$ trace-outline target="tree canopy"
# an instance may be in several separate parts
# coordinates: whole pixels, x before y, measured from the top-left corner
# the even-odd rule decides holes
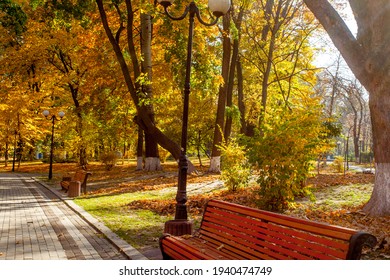
[[[0,0],[0,50],[0,111],[1,148],[7,160],[17,141],[21,145],[20,156],[34,158],[36,153],[46,153],[50,139],[51,123],[42,116],[42,111],[47,109],[54,114],[65,110],[65,118],[56,122],[55,143],[57,160],[73,160],[83,165],[110,152],[120,152],[124,157],[133,158],[137,156],[159,160],[170,155],[177,160],[180,153],[180,135],[188,24],[169,20],[155,1],[107,0],[86,1],[56,0]],[[329,92],[329,85],[339,79],[327,79],[314,64],[316,49],[311,40],[321,30],[314,16],[301,0],[234,1],[228,14],[214,28],[195,23],[191,85],[188,153],[199,158],[210,157],[215,164],[211,171],[221,172],[219,160],[224,147],[228,147],[232,138],[245,151],[247,159],[262,177],[259,182],[264,185],[277,183],[286,195],[279,201],[285,205],[299,195],[313,163],[322,155],[335,152],[336,144],[340,137],[337,123],[347,120],[328,107],[342,100],[356,119],[356,137],[360,121],[367,110],[366,102],[357,84],[342,82],[343,86],[337,98]],[[206,1],[197,1],[203,18],[211,20]],[[189,1],[176,1],[171,13],[180,14]],[[145,165],[146,170],[158,170],[159,162],[152,161]],[[312,11],[314,4],[306,3]],[[225,157],[225,162],[235,165]],[[311,1],[318,4],[325,1]],[[270,194],[270,201],[276,197]]]

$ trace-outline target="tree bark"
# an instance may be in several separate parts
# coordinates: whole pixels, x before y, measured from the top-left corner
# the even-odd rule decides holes
[[[224,83],[220,86],[219,90],[216,121],[214,131],[214,135],[209,172],[220,173],[220,160],[221,152],[218,146],[222,144],[223,138],[223,134],[226,105],[226,96],[228,79],[229,71],[229,66],[231,57],[231,53],[230,28],[230,15],[228,14],[223,17],[223,52],[222,71],[222,75]]]
[[[138,124],[138,131],[137,148],[137,165],[136,170],[138,171],[143,170],[143,150],[144,136],[142,128]]]
[[[389,94],[390,78],[388,74],[390,69],[390,28],[390,6],[388,0],[378,0],[374,1],[360,0],[349,1],[358,26],[358,33],[356,39],[337,12],[327,0],[303,0],[325,29],[356,77],[369,92],[369,103],[373,133],[373,143],[376,167],[374,189],[371,198],[364,208],[366,212],[372,215],[390,215],[390,99]]]
[[[239,56],[237,63],[237,81],[238,101],[238,106],[240,113],[240,118],[241,126],[240,133],[247,135],[246,113],[246,111],[244,96],[243,75],[243,73],[242,64]]]
[[[238,58],[239,54],[239,48],[241,36],[241,26],[242,20],[244,13],[244,9],[245,8],[241,7],[237,16],[234,20],[237,32],[233,41],[233,47],[230,65],[229,66],[229,73],[227,91],[227,101],[226,106],[232,108],[233,104],[233,97],[234,83],[236,74]],[[226,120],[224,132],[225,141],[229,140],[231,133],[233,120],[231,115],[227,115]]]
[[[151,84],[152,80],[152,56],[151,52],[152,30],[151,16],[145,13],[141,13],[141,55],[143,58],[141,64],[141,71],[145,76],[143,83],[141,85],[142,91],[144,95],[144,98],[151,100],[153,97],[153,93]],[[145,132],[145,171],[157,171],[162,169],[160,159],[159,157],[158,144],[155,138],[146,131]],[[148,113],[153,123],[154,123],[154,109],[152,103],[145,106]]]

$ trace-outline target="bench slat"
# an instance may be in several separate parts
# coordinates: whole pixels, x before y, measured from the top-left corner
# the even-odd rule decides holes
[[[220,246],[216,247],[213,243],[207,242],[198,238],[184,239],[180,237],[170,236],[170,238],[165,239],[162,241],[162,245],[167,253],[169,249],[170,250],[174,250],[175,255],[180,252],[181,256],[178,258],[189,259],[213,259],[217,260],[230,259],[246,259],[241,256],[229,251],[226,251],[225,248],[220,249],[219,250]]]
[[[275,213],[247,207],[230,203],[223,203],[214,200],[210,201],[208,207],[212,207],[215,206],[222,209],[228,210],[242,214],[278,224],[284,225],[289,227],[303,229],[309,232],[320,234],[345,240],[349,240],[351,235],[355,233],[356,231],[341,227],[333,226],[328,225],[310,221],[301,219],[299,221],[295,218]]]
[[[205,247],[207,246],[208,251],[209,250],[213,250],[217,252],[219,256],[219,259],[245,259],[247,258],[243,257],[242,252],[239,250],[233,250],[236,248],[231,248],[225,243],[218,242],[218,243],[209,242],[207,239],[195,238],[194,238],[190,240],[193,241],[194,246],[196,243],[203,244],[200,246]]]
[[[270,252],[266,252],[266,250],[261,248],[261,246],[257,251],[245,245],[240,244],[224,238],[224,236],[219,233],[217,234],[210,234],[206,236],[202,236],[202,239],[206,240],[212,243],[219,245],[223,242],[223,244],[225,244],[224,248],[241,256],[240,258],[235,258],[237,259],[257,260],[255,259],[273,260],[280,256],[279,255],[275,256],[275,254],[267,254]]]
[[[196,238],[188,240],[189,239],[184,239],[180,237],[170,236],[172,237],[168,239],[164,239],[162,242],[162,246],[167,250],[175,251],[174,254],[179,254],[182,256],[179,258],[190,259],[211,259],[209,258],[216,259],[226,259],[232,257],[225,253],[220,251],[216,248],[214,248],[207,243]]]
[[[253,234],[259,231],[263,233],[262,229],[272,229],[277,232],[281,230],[283,231],[287,231],[286,234],[291,235],[296,235],[301,238],[306,240],[307,239],[313,242],[323,243],[328,241],[333,242],[325,235],[321,234],[309,233],[305,231],[305,228],[301,229],[295,229],[282,225],[273,223],[266,220],[260,219],[239,214],[240,213],[229,212],[218,209],[209,208],[204,215],[204,220],[211,220],[216,223],[219,221],[221,225],[225,225],[228,226],[227,219],[233,223],[231,224],[238,225],[248,231],[248,233],[249,234]],[[342,250],[348,249],[347,243],[344,239],[340,239],[340,240],[333,243],[328,243],[327,245],[336,247]],[[251,232],[248,230],[254,230]],[[350,235],[348,239],[349,241]]]
[[[328,238],[314,235],[273,224],[255,220],[249,220],[246,217],[235,217],[238,219],[231,223],[226,222],[226,217],[223,221],[223,217],[214,215],[210,212],[205,213],[203,224],[204,222],[202,233],[207,236],[207,231],[203,231],[208,227],[213,227],[217,230],[227,232],[232,235],[232,240],[233,239],[239,238],[238,242],[242,243],[247,241],[256,244],[258,239],[267,242],[274,243],[287,248],[294,248],[296,251],[300,247],[305,250],[306,245],[319,252],[313,255],[314,256],[323,258],[322,254],[333,256],[337,258],[345,258],[349,246],[347,242],[342,243],[337,240],[332,240]],[[229,220],[235,215],[233,214],[226,213],[225,217],[229,216]],[[248,221],[253,222],[249,225]],[[306,254],[311,255],[307,251]],[[234,235],[238,236],[235,238],[233,236]]]
[[[314,259],[305,255],[292,251],[288,248],[281,246],[280,242],[276,243],[263,241],[265,239],[247,238],[241,238],[238,235],[237,238],[232,238],[232,236],[223,232],[219,230],[215,230],[211,228],[207,228],[210,230],[207,235],[214,237],[214,239],[218,238],[220,242],[228,242],[227,240],[239,247],[243,250],[251,250],[252,254],[258,258],[264,259],[264,254],[269,256],[270,258],[283,259]],[[252,244],[251,241],[255,241]],[[240,243],[240,246],[236,245]],[[201,232],[204,234],[204,231]]]

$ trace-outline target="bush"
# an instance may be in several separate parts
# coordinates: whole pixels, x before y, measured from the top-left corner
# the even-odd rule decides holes
[[[244,150],[236,141],[232,139],[229,143],[224,145],[220,146],[221,154],[221,178],[230,191],[237,191],[238,189],[246,187],[248,185],[251,173],[250,166]]]
[[[361,162],[364,163],[372,163],[373,159],[374,159],[374,155],[373,152],[361,152]]]
[[[344,157],[340,156],[339,156],[335,157],[335,158],[332,164],[332,166],[333,170],[338,173],[343,173],[344,171]]]
[[[106,153],[101,156],[100,159],[103,163],[104,164],[107,171],[111,170],[117,163],[117,162],[119,158],[119,154],[117,152],[113,151]]]
[[[296,197],[306,196],[311,193],[306,186],[306,180],[312,167],[311,160],[315,158],[318,153],[319,148],[323,145],[321,135],[321,123],[318,114],[309,112],[300,111],[288,112],[276,112],[261,129],[256,136],[248,140],[248,149],[250,152],[250,161],[259,175],[257,182],[259,185],[259,197],[258,202],[261,208],[273,211],[282,211],[288,208],[291,203],[293,203]]]

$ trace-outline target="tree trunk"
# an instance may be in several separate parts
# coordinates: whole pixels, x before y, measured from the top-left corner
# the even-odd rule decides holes
[[[261,112],[259,120],[260,128],[265,117],[266,109],[267,109],[268,91],[269,82],[274,56],[276,37],[282,24],[282,22],[285,18],[283,14],[289,5],[292,5],[291,1],[279,1],[277,5],[276,10],[274,16],[272,13],[272,6],[274,2],[273,0],[270,1],[268,0],[266,6],[266,13],[267,23],[263,30],[262,36],[261,40],[266,44],[268,31],[269,29],[271,33],[269,40],[269,46],[266,59],[264,72],[263,72],[261,104]],[[273,24],[273,26],[270,25]]]
[[[241,61],[239,56],[237,63],[237,81],[238,101],[238,106],[240,113],[240,118],[241,126],[240,133],[247,135],[246,114],[246,110],[244,98],[243,74],[243,73]]]
[[[8,152],[9,154],[9,145],[8,138],[6,141],[4,155],[5,162],[4,163],[4,167],[7,167],[8,165],[8,161],[9,157]]]
[[[146,99],[153,99],[153,93],[151,85],[152,79],[152,56],[151,49],[152,33],[152,29],[151,16],[141,12],[141,54],[143,58],[141,62],[141,71],[145,74],[147,79],[145,81],[141,86],[143,92]],[[158,148],[158,144],[155,138],[146,131],[145,132],[145,171],[157,171],[162,169],[160,161]],[[148,113],[153,123],[154,123],[154,109],[151,104],[145,106]]]
[[[144,170],[147,171],[157,171],[162,170],[158,151],[158,147],[156,139],[154,139],[153,135],[150,134],[146,132],[145,135],[145,165]]]
[[[133,83],[129,68],[125,60],[121,47],[112,32],[107,20],[107,16],[104,9],[102,0],[96,0],[104,29],[114,51],[121,69],[125,82],[130,94],[136,107],[139,120],[142,124],[142,128],[158,142],[158,144],[171,153],[174,158],[178,160],[180,155],[180,146],[175,142],[166,136],[162,131],[157,128],[145,106],[139,106],[138,86]],[[126,4],[128,5],[128,43],[133,63],[134,72],[137,68],[137,58],[135,55],[133,38],[132,25],[133,27],[132,20],[133,13],[131,10],[131,5],[130,1],[126,0]],[[196,169],[194,167],[191,163],[187,172],[192,172]]]
[[[370,100],[369,104],[371,113],[371,117],[373,132],[373,141],[375,161],[375,183],[372,195],[368,203],[365,205],[364,210],[372,215],[383,216],[390,215],[390,113],[390,100],[389,96],[390,78],[387,74],[383,79],[382,85],[373,85],[374,89],[370,91]]]
[[[238,58],[239,54],[239,48],[241,36],[241,26],[242,20],[244,13],[244,9],[245,8],[241,7],[237,17],[234,21],[238,34],[236,34],[233,43],[233,47],[229,72],[227,92],[227,101],[226,106],[232,109],[233,103],[233,97],[234,83],[236,74]],[[230,113],[226,118],[224,133],[225,141],[229,140],[231,134],[232,126],[233,119]]]
[[[143,170],[143,145],[144,139],[143,134],[144,136],[143,131],[139,124],[138,127],[138,131],[137,148],[137,165],[136,170],[138,171]]]
[[[80,137],[79,149],[79,166],[80,164],[84,169],[88,162],[87,159],[87,150],[84,142],[83,131],[83,119],[81,113],[78,112],[77,114],[77,118],[76,131],[79,137]],[[82,109],[80,108],[76,107],[76,111],[80,111]]]
[[[334,77],[332,74],[332,90],[330,103],[329,108],[329,112],[328,117],[331,118],[333,117],[334,106],[337,94],[339,90],[338,88],[339,78],[339,72],[341,60],[341,56],[339,55],[338,55],[336,63],[336,69]]]
[[[261,37],[260,39],[264,47],[267,43],[267,39],[271,30],[271,23],[277,24],[273,19],[274,15],[273,17],[274,0],[266,0],[264,14],[265,22],[262,28]],[[261,82],[262,83],[261,98],[261,106],[262,106],[261,110],[262,114],[265,110],[268,96],[268,84],[269,76],[271,69],[273,50],[270,45],[267,58],[267,66],[269,67],[264,66],[263,78]],[[255,134],[256,123],[252,121],[247,121],[246,126],[245,135],[252,138]],[[259,116],[259,124],[261,124],[264,116]],[[280,1],[277,9],[280,13],[281,4]],[[275,37],[273,35],[273,40]],[[270,41],[272,42],[272,37]],[[274,40],[272,44],[274,45]]]
[[[371,215],[390,215],[390,99],[389,94],[390,78],[388,74],[390,69],[390,28],[390,6],[388,0],[378,0],[374,1],[360,0],[349,1],[358,25],[358,33],[356,39],[339,15],[327,0],[303,0],[323,26],[351,69],[356,77],[369,92],[369,102],[373,133],[373,143],[376,167],[374,189],[371,198],[363,209]]]
[[[229,34],[230,26],[230,15],[228,14],[223,17],[223,52],[222,71],[222,75],[224,83],[220,86],[219,90],[216,121],[214,131],[214,135],[213,144],[210,163],[209,172],[220,173],[220,158],[221,152],[218,147],[218,146],[222,144],[223,138],[224,121],[225,117],[226,96],[228,79],[229,71],[229,67],[231,56],[231,49],[230,32]]]

